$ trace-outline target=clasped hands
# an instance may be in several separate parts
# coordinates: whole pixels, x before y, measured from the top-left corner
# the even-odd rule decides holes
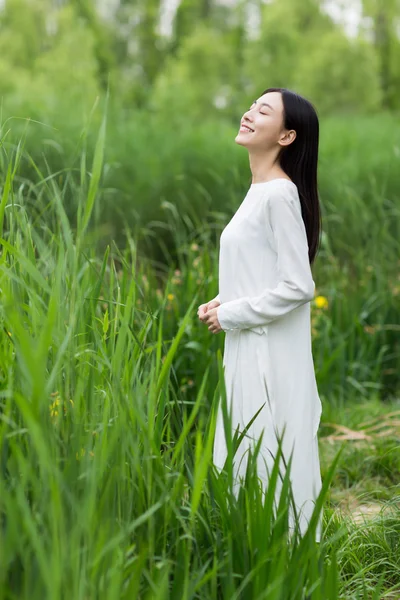
[[[200,305],[197,312],[199,319],[208,326],[209,331],[215,334],[223,331],[217,317],[217,307],[221,305],[217,300],[213,300],[209,302]]]

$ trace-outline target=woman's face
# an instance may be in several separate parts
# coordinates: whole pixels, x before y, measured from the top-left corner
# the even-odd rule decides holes
[[[252,150],[265,150],[276,145],[286,132],[283,126],[283,106],[282,97],[280,92],[268,92],[255,101],[244,114],[241,120],[240,128],[235,140],[235,142]]]

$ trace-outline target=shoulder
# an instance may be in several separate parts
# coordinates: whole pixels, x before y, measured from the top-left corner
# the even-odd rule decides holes
[[[267,196],[272,197],[290,198],[298,196],[298,189],[295,183],[288,179],[280,179],[275,181],[272,181],[270,186],[266,191]]]
[[[282,179],[275,181],[265,190],[264,201],[268,209],[283,208],[288,207],[301,212],[301,204],[298,189],[295,183],[290,180]]]

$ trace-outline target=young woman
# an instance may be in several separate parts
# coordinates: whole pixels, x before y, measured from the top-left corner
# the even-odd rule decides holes
[[[319,246],[321,222],[317,183],[319,124],[315,109],[308,100],[285,88],[267,88],[244,114],[235,141],[248,149],[252,180],[247,195],[220,236],[219,275],[219,294],[212,300],[199,306],[198,315],[212,333],[225,332],[223,363],[228,405],[232,413],[232,427],[243,430],[258,410],[263,407],[234,456],[235,481],[245,474],[249,447],[254,445],[263,434],[257,465],[258,475],[266,486],[280,436],[286,465],[292,452],[291,477],[293,495],[302,533],[307,527],[321,483],[317,433],[322,409],[315,378],[311,340],[310,303],[314,296],[315,288],[311,267]],[[214,464],[222,470],[227,454],[221,405],[217,419],[213,456]],[[321,519],[317,528],[317,542],[321,534]],[[289,514],[293,528],[293,515],[290,508]]]

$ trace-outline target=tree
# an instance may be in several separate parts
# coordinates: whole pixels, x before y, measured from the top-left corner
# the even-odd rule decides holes
[[[400,46],[399,35],[400,13],[400,0],[363,0],[363,15],[372,21],[372,41],[376,50],[379,62],[379,72],[380,84],[382,92],[382,103],[384,108],[391,109],[398,108],[400,103],[398,93],[400,82]],[[364,34],[368,34],[368,26],[364,26]]]
[[[146,105],[148,99],[151,94],[152,86],[158,74],[162,70],[169,44],[161,35],[159,31],[159,23],[161,11],[161,0],[121,0],[120,5],[116,13],[118,39],[116,45],[117,58],[121,68],[120,75],[122,79],[119,88],[121,94],[125,102],[139,106]]]
[[[94,41],[94,50],[98,66],[98,76],[100,85],[104,91],[107,87],[109,74],[116,68],[116,58],[113,46],[113,38],[114,30],[106,22],[102,21],[94,5],[93,0],[71,0],[72,5],[78,18],[82,18],[90,31],[92,32]]]
[[[31,69],[37,56],[47,48],[47,31],[46,24],[50,7],[46,2],[40,3],[27,2],[27,0],[8,0],[0,14],[0,51],[1,61],[11,64],[18,69]]]
[[[325,114],[337,112],[369,112],[379,110],[381,103],[381,94],[378,75],[378,66],[375,53],[368,43],[359,39],[349,39],[338,29],[320,38],[313,48],[307,54],[303,54],[298,63],[294,82],[296,89],[308,97],[316,106],[320,114]]]
[[[171,122],[176,119],[177,125],[183,119],[205,118],[225,107],[231,96],[233,89],[232,82],[236,81],[237,73],[230,46],[226,42],[226,38],[223,33],[213,30],[203,24],[197,26],[196,30],[184,40],[176,56],[169,57],[165,68],[159,75],[155,83],[150,104],[150,108],[161,113],[168,107],[168,118]]]
[[[198,25],[206,26],[224,34],[234,30],[237,26],[237,3],[241,4],[245,4],[250,1],[254,2],[256,0],[237,0],[229,4],[224,5],[215,0],[181,0],[178,6],[173,23],[173,31],[171,44],[169,50],[172,55],[176,55],[183,41],[195,32]]]
[[[2,19],[3,26],[0,31],[0,52],[2,59],[0,66],[0,75],[2,83],[2,92],[15,113],[20,106],[25,114],[48,117],[53,114],[66,115],[72,105],[75,109],[83,104],[87,109],[92,106],[98,93],[97,64],[94,48],[95,44],[94,36],[83,21],[78,18],[71,4],[58,9],[24,0],[10,0],[7,4]]]
[[[246,86],[250,95],[253,96],[263,89],[270,86],[293,87],[299,58],[303,54],[307,54],[314,43],[318,43],[319,39],[335,27],[329,17],[320,11],[318,0],[304,0],[300,2],[293,0],[276,0],[266,5],[263,5],[261,11],[261,20],[258,37],[254,39],[249,43],[245,53],[246,57],[244,70],[247,78]]]

